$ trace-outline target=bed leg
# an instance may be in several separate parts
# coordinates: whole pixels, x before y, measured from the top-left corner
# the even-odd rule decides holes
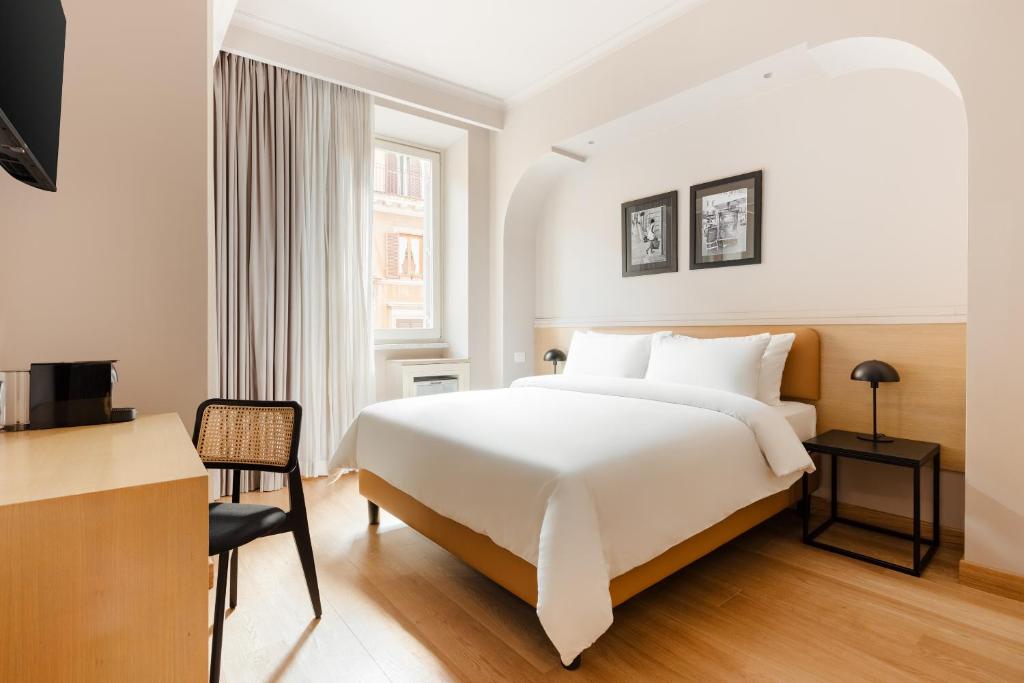
[[[379,525],[379,513],[380,509],[378,505],[369,500],[367,501],[368,513],[368,520],[370,525]]]
[[[563,664],[563,668],[567,670],[577,670],[581,665],[582,655],[580,654],[568,665]]]

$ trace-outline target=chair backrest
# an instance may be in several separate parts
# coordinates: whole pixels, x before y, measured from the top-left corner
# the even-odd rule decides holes
[[[301,406],[296,402],[210,399],[200,405],[197,411],[193,442],[206,468],[256,470],[276,472],[290,472],[296,465],[301,423]]]

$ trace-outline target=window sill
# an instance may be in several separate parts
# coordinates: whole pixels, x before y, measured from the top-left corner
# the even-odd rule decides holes
[[[374,343],[374,351],[405,350],[449,349],[449,343],[441,341],[430,342],[417,341],[397,341],[384,342]]]

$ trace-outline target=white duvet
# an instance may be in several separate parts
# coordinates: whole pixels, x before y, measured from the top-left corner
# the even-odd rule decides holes
[[[814,467],[796,434],[779,412],[755,399],[721,391],[635,379],[545,376],[520,379],[509,389],[455,393],[379,403],[362,410],[332,461],[332,467],[362,467],[372,472],[439,513],[491,538],[495,543],[538,567],[538,617],[566,665],[612,625],[609,580],[643,563],[755,501],[785,489]]]

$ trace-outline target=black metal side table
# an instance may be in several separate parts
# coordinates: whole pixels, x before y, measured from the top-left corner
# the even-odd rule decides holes
[[[831,490],[830,513],[827,519],[815,529],[810,529],[810,497],[808,474],[803,474],[803,540],[806,544],[918,577],[932,558],[940,542],[940,445],[935,443],[898,439],[885,443],[862,440],[853,432],[832,430],[804,442],[807,451],[831,456]],[[910,534],[842,517],[838,513],[838,478],[840,457],[910,468],[913,472],[913,530]],[[913,562],[911,568],[817,540],[819,536],[836,523],[913,541]],[[923,539],[921,533],[921,469],[930,463],[933,470],[933,530],[931,539]],[[921,553],[921,545],[927,546],[925,553]]]

